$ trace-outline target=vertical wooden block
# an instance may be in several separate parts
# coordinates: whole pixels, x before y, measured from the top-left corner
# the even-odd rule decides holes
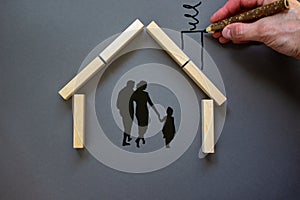
[[[83,69],[69,82],[59,91],[59,94],[66,100],[68,100],[72,95],[76,93],[78,89],[79,89],[89,80],[99,71],[105,66],[104,62],[98,57],[97,57],[93,60]]]
[[[218,89],[206,76],[191,60],[190,62],[183,67],[183,69],[188,75],[203,91],[205,93],[211,98],[215,100],[215,101],[218,105],[222,105],[226,100],[226,98]]]
[[[124,31],[107,47],[101,52],[99,56],[107,63],[123,48],[140,32],[142,31],[144,26],[141,21],[137,19]]]
[[[177,63],[181,68],[185,63],[189,61],[189,59],[188,57],[169,37],[153,20],[147,27],[146,29],[150,36],[167,52]]]
[[[205,153],[214,153],[214,109],[213,100],[209,100],[202,100],[201,104],[202,108],[202,152]]]
[[[73,98],[73,148],[82,148],[84,147],[85,127],[85,95],[83,94],[75,94]]]

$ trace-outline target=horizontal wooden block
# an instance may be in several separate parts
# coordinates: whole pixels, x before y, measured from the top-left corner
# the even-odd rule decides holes
[[[137,34],[143,30],[144,25],[137,19],[124,31],[108,46],[98,55],[107,63],[113,58],[115,57],[117,53],[129,43]]]
[[[202,152],[205,153],[214,153],[214,107],[213,100],[209,100],[202,100],[201,104],[202,110]]]
[[[104,62],[98,57],[97,57],[92,61],[81,71],[68,83],[59,91],[59,94],[66,100],[67,100],[79,89],[89,80],[99,71],[105,66]]]
[[[83,94],[75,94],[73,98],[74,98],[73,101],[73,148],[83,148],[84,146],[85,126],[85,95]]]
[[[170,38],[153,20],[146,28],[147,31],[152,38],[169,54],[177,63],[181,68],[185,63],[189,61],[189,58]]]
[[[188,75],[209,97],[215,100],[215,101],[218,105],[222,105],[226,100],[226,98],[219,90],[206,76],[192,61],[189,61],[183,68],[183,69]]]

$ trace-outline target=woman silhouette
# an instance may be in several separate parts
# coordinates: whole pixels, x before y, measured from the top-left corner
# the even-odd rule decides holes
[[[138,137],[135,141],[138,148],[140,148],[140,147],[139,143],[141,139],[144,145],[145,141],[144,136],[147,130],[148,125],[149,121],[149,113],[148,104],[150,105],[158,116],[160,119],[159,114],[152,101],[149,95],[145,90],[147,87],[147,83],[146,81],[142,81],[137,84],[137,88],[135,91],[132,95],[130,101],[131,103],[135,103],[135,115],[137,119],[138,125]]]

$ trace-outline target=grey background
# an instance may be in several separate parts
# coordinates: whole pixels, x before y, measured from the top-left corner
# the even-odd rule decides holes
[[[65,102],[56,92],[75,75],[83,59],[96,45],[112,35],[121,31],[135,18],[139,18],[145,25],[154,20],[164,27],[180,31],[188,28],[187,19],[182,16],[186,12],[182,7],[183,3],[196,3],[192,0],[144,1],[138,0],[116,1],[42,1],[12,1],[2,0],[0,4],[0,91],[0,159],[0,199],[225,199],[300,199],[300,181],[299,177],[300,167],[300,94],[300,61],[279,54],[262,45],[255,44],[247,45],[220,45],[208,35],[205,39],[206,49],[213,58],[222,75],[228,99],[228,108],[225,127],[216,147],[216,153],[202,160],[197,159],[199,146],[193,144],[182,157],[167,168],[147,174],[129,174],[116,171],[105,166],[97,161],[86,151],[77,151],[72,148],[72,126],[71,101]],[[209,16],[226,1],[203,1],[201,8],[201,26],[206,27],[209,23]]]

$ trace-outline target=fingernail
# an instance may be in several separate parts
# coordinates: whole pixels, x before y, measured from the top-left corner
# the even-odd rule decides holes
[[[226,27],[225,27],[222,32],[222,35],[227,39],[231,39],[230,29]]]

